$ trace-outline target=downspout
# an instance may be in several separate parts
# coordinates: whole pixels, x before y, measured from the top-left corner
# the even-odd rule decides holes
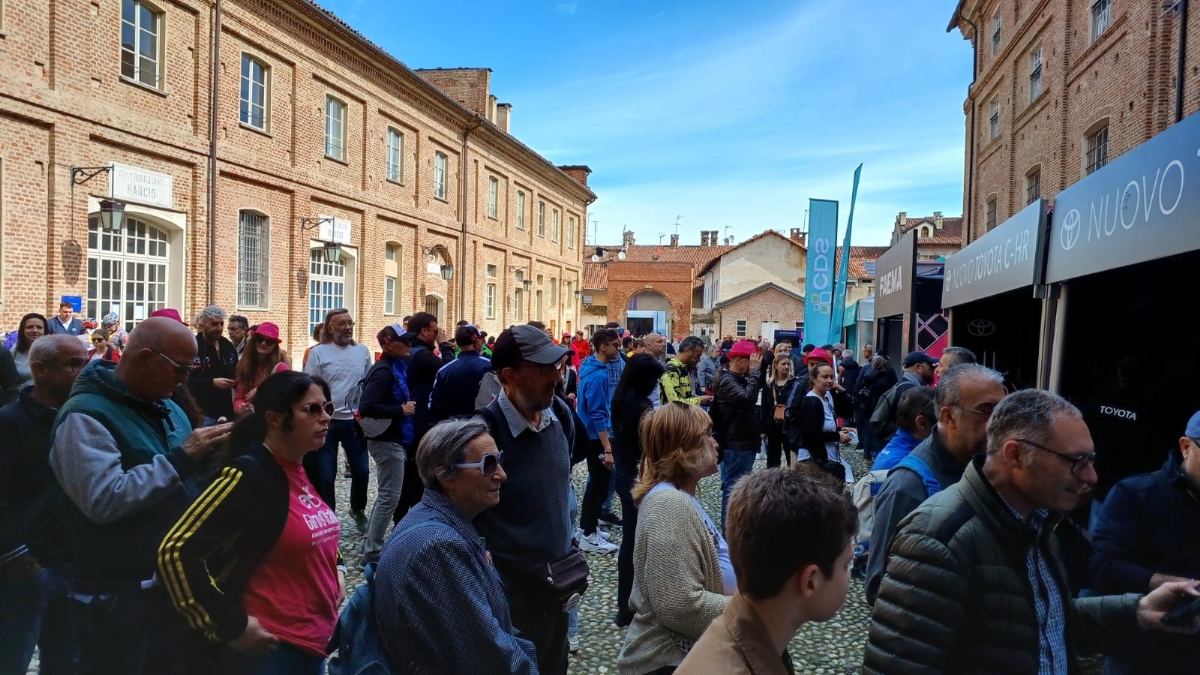
[[[979,34],[978,27],[962,13],[962,7],[960,4],[959,17],[972,27],[973,35],[973,56],[972,81],[968,90],[971,107],[970,116],[970,132],[967,177],[967,203],[969,207],[964,215],[965,219],[964,231],[969,239],[974,215],[974,177],[975,161],[977,101],[974,90],[978,75]]]
[[[1188,0],[1178,0],[1180,26],[1179,49],[1177,67],[1176,97],[1175,124],[1183,119],[1183,112],[1185,72],[1188,22]]]
[[[483,124],[483,118],[476,113],[475,124],[464,131],[461,158],[460,183],[460,192],[462,216],[459,249],[459,278],[460,284],[459,305],[459,320],[467,320],[465,309],[466,263],[468,216],[467,206],[468,186],[468,143],[470,135]]]
[[[207,305],[215,305],[216,283],[216,244],[217,240],[216,225],[217,159],[218,99],[219,85],[219,41],[222,23],[221,12],[221,0],[216,0],[215,7],[212,59],[212,88],[210,94],[210,129],[208,165],[209,165],[208,206],[208,263],[207,267],[208,277]]]

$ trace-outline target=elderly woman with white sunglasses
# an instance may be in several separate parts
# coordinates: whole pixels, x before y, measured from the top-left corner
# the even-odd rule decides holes
[[[503,586],[482,540],[470,522],[480,513],[498,504],[501,484],[506,480],[501,454],[481,417],[452,419],[433,427],[420,442],[415,462],[425,489],[421,502],[406,514],[385,547],[375,574],[375,611],[384,651],[396,672],[496,673],[537,674],[534,644],[515,635]]]

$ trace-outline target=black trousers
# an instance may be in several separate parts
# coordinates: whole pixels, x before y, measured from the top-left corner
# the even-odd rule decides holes
[[[580,514],[580,526],[585,536],[593,534],[597,529],[599,516],[609,488],[612,471],[603,464],[603,447],[599,439],[589,439],[586,444],[586,458],[590,479],[586,488]]]
[[[791,465],[788,456],[783,451],[786,438],[782,424],[774,424],[767,430],[766,446],[767,468],[773,468],[780,467],[782,462]]]
[[[410,450],[406,459],[400,499],[393,517],[394,524],[399,522],[410,509],[421,501],[423,494],[424,486],[417,471],[415,458],[416,450]]]
[[[559,604],[545,604],[538,592],[506,585],[506,593],[509,603],[510,616],[513,624],[526,638],[533,642],[537,649],[538,671],[543,675],[566,675],[568,664],[568,652],[567,637],[569,616]]]
[[[616,483],[615,490],[621,504],[623,525],[622,538],[618,555],[618,612],[629,612],[629,601],[633,584],[633,553],[637,522],[637,510],[631,492],[636,480],[636,467],[619,466],[614,469]]]

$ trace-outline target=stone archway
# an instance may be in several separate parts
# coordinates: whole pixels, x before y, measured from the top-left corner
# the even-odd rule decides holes
[[[639,336],[652,332],[660,332],[666,336],[670,336],[675,319],[674,312],[669,298],[659,291],[652,289],[645,289],[631,295],[621,317],[621,324],[629,330],[632,335]]]

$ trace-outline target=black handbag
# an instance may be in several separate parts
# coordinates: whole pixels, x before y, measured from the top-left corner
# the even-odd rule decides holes
[[[549,600],[549,604],[561,604],[564,613],[579,604],[582,594],[587,590],[590,571],[588,564],[577,546],[573,545],[565,557],[557,561],[549,563],[540,563],[526,568],[526,576],[532,581],[536,580],[538,588],[544,591]]]

